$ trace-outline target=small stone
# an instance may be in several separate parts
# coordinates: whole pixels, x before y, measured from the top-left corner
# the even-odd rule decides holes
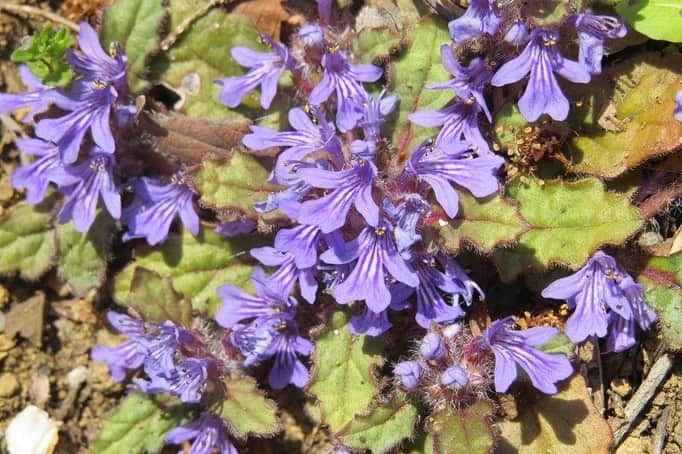
[[[18,380],[14,374],[10,373],[5,373],[0,376],[0,397],[6,398],[15,395],[20,390],[20,386]]]
[[[616,378],[611,382],[610,386],[613,391],[621,397],[625,397],[631,393],[632,387],[628,380],[621,378]]]
[[[0,309],[4,308],[9,301],[10,299],[10,294],[7,288],[1,285],[0,286]]]
[[[32,405],[30,405],[14,417],[7,428],[5,435],[9,454],[50,454],[54,452],[58,441],[58,432],[60,423],[52,420],[46,412]]]

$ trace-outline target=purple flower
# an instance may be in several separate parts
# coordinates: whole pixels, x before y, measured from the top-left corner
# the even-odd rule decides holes
[[[327,25],[331,24],[333,19],[332,14],[332,0],[317,0],[318,6],[318,14],[321,23]]]
[[[616,312],[609,312],[609,334],[606,340],[607,350],[613,352],[621,352],[630,348],[636,344],[636,336],[638,327],[644,330],[648,329],[657,319],[657,315],[648,306],[644,298],[644,287],[635,283],[630,277],[626,277],[621,284],[624,294],[631,306],[633,316],[629,320],[622,317]]]
[[[201,399],[203,392],[204,386],[208,373],[208,368],[212,360],[208,359],[187,358],[173,369],[169,370],[160,367],[156,364],[145,364],[145,371],[150,377],[150,381],[140,379],[136,380],[136,384],[144,393],[168,393],[179,398],[183,403],[198,403]]]
[[[389,199],[384,199],[384,210],[393,218],[396,223],[394,234],[398,251],[402,253],[414,244],[422,240],[422,236],[416,231],[420,217],[429,212],[432,207],[417,194],[409,194],[405,199],[398,207],[394,207],[392,203]]]
[[[253,150],[261,151],[271,147],[287,147],[285,151],[279,154],[274,172],[276,182],[283,185],[287,175],[295,169],[303,158],[317,151],[323,151],[329,154],[334,164],[339,167],[343,165],[344,160],[340,142],[336,135],[336,130],[333,124],[328,122],[321,110],[313,107],[314,122],[301,108],[292,108],[288,115],[289,123],[295,130],[279,132],[270,129],[257,126],[251,126],[251,132],[242,139],[243,144]]]
[[[451,21],[448,25],[451,38],[455,44],[461,44],[470,39],[485,34],[494,34],[499,26],[500,20],[495,13],[493,6],[489,0],[471,0],[467,11],[461,16]]]
[[[187,229],[195,236],[199,233],[199,218],[194,208],[193,201],[194,192],[186,185],[182,174],[177,173],[171,177],[171,182],[166,184],[158,180],[142,177],[136,187],[137,191],[136,196],[142,200],[140,209],[133,211],[126,219],[128,230],[123,236],[123,240],[127,241],[136,238],[145,238],[150,245],[155,245],[165,241],[174,218],[178,215]]]
[[[220,102],[232,108],[238,107],[246,93],[260,85],[261,89],[260,104],[265,109],[269,108],[276,94],[279,78],[285,69],[293,70],[295,63],[289,52],[287,46],[271,39],[265,35],[261,35],[262,40],[272,48],[273,52],[258,52],[246,47],[236,46],[231,49],[231,54],[234,60],[242,66],[250,69],[245,75],[214,80],[216,84],[221,85],[221,91],[219,97]]]
[[[617,38],[621,38],[626,35],[627,30],[623,22],[619,18],[603,15],[595,15],[589,7],[583,14],[577,14],[574,18],[574,22],[579,40],[579,61],[590,74],[601,74],[601,64],[604,52],[604,40],[608,38],[612,39]]]
[[[454,183],[469,190],[476,197],[483,197],[493,194],[498,190],[497,171],[504,162],[503,158],[491,153],[477,154],[469,150],[460,142],[453,139],[434,145],[428,140],[413,151],[405,171],[406,175],[412,175],[425,182],[433,189],[436,199],[450,218],[454,218],[458,211],[459,199],[456,192],[450,183]]]
[[[681,90],[677,92],[677,93],[674,100],[675,104],[673,114],[675,119],[679,121],[682,121],[682,90]]]
[[[363,130],[365,140],[373,142],[381,137],[381,126],[384,120],[395,108],[397,101],[397,96],[393,95],[384,98],[385,90],[383,90],[378,97],[367,95],[362,104],[361,117],[359,125]]]
[[[453,321],[464,316],[464,312],[455,301],[454,305],[447,304],[441,295],[440,291],[455,295],[466,293],[465,288],[454,281],[448,276],[435,268],[435,262],[432,258],[421,254],[415,256],[411,263],[419,279],[419,284],[416,290],[417,298],[417,312],[414,318],[421,327],[428,328],[432,322],[440,323]]]
[[[468,67],[462,66],[456,58],[450,45],[445,44],[441,46],[441,53],[442,63],[445,68],[453,77],[450,81],[428,85],[427,88],[440,90],[449,89],[453,90],[457,96],[466,101],[472,97],[485,113],[489,121],[492,121],[492,117],[483,94],[483,90],[490,81],[493,74],[481,58],[476,58],[472,59]]]
[[[440,337],[436,332],[430,332],[425,335],[420,344],[419,350],[421,357],[425,360],[431,360],[438,359],[442,358],[445,353],[445,346],[442,341]]]
[[[110,125],[110,118],[111,110],[119,95],[114,87],[98,81],[90,81],[86,79],[80,79],[72,82],[70,92],[53,91],[50,97],[60,109],[71,112],[61,117],[42,119],[37,124],[35,130],[38,137],[54,142],[59,146],[62,161],[66,164],[70,164],[76,161],[86,132],[90,131],[93,140],[103,153],[113,154],[115,150],[115,144]]]
[[[298,36],[304,44],[305,46],[315,48],[321,48],[324,44],[324,31],[319,25],[315,24],[308,24],[301,27],[298,31]]]
[[[443,372],[441,376],[441,381],[442,385],[456,389],[460,389],[466,386],[469,381],[468,376],[465,370],[459,366],[455,365],[450,367]]]
[[[340,255],[330,248],[319,257],[327,263],[336,265],[349,263],[357,259],[352,270],[343,281],[334,287],[333,292],[336,301],[341,304],[346,304],[356,300],[364,300],[371,311],[377,313],[384,311],[391,304],[391,294],[386,281],[391,278],[410,287],[417,287],[419,283],[417,275],[398,253],[393,239],[391,226],[383,219],[377,228],[366,226],[357,237],[345,245],[345,252]]]
[[[370,162],[358,159],[350,168],[336,172],[312,167],[298,169],[297,175],[308,184],[313,187],[331,190],[328,194],[320,198],[303,202],[299,212],[299,221],[305,224],[318,226],[325,233],[330,233],[340,228],[345,224],[347,215],[352,204],[371,226],[377,226],[379,221],[379,209],[372,197],[373,183],[377,174],[377,168]]]
[[[552,337],[558,333],[558,329],[547,327],[536,327],[521,331],[517,331],[510,329],[514,324],[514,317],[506,317],[492,323],[482,334],[478,340],[478,348],[491,350],[495,358],[495,366],[494,375],[496,392],[505,393],[517,376],[517,364],[525,371],[535,388],[546,394],[552,394],[558,392],[555,383],[568,377],[574,372],[569,360],[562,354],[548,354],[534,348],[547,343]]]
[[[432,111],[428,110],[415,112],[408,116],[409,120],[414,123],[426,127],[432,127],[443,126],[436,139],[436,143],[454,141],[463,141],[471,143],[476,151],[483,153],[491,153],[488,143],[481,133],[478,124],[478,116],[482,109],[473,97],[465,101],[457,101],[450,105],[438,111]]]
[[[525,119],[529,121],[535,121],[544,113],[548,113],[554,120],[562,121],[566,119],[569,111],[569,102],[562,92],[554,74],[556,72],[566,79],[576,83],[587,83],[590,79],[590,75],[580,63],[565,58],[561,55],[557,44],[559,37],[558,33],[552,30],[538,28],[531,32],[529,43],[520,55],[501,66],[492,79],[491,83],[495,86],[503,86],[519,81],[530,73],[527,87],[519,101],[519,108]]]
[[[168,432],[165,437],[165,442],[171,444],[181,444],[192,439],[194,440],[189,450],[189,454],[211,454],[214,448],[221,454],[238,454],[237,450],[230,442],[228,438],[226,425],[223,420],[206,412],[202,412],[199,418],[187,424],[175,428]]]
[[[460,290],[457,294],[463,298],[465,302],[469,305],[473,302],[475,292],[483,299],[485,298],[485,294],[475,281],[473,281],[459,265],[455,260],[450,258],[443,254],[437,256],[443,268],[445,276],[455,284]]]
[[[30,111],[23,120],[25,123],[32,122],[35,115],[45,111],[51,103],[50,94],[55,90],[43,85],[41,80],[33,74],[27,66],[21,65],[18,71],[22,82],[28,87],[28,91],[16,94],[0,93],[0,114],[6,114],[21,108],[31,107]]]
[[[228,237],[233,237],[253,232],[257,227],[255,222],[251,220],[237,220],[235,221],[222,223],[217,226],[213,231],[214,233]]]
[[[523,45],[528,41],[529,37],[528,29],[522,21],[518,21],[511,25],[504,37],[504,41],[509,43],[515,46],[519,46]]]
[[[388,311],[386,310],[376,313],[371,311],[366,305],[363,311],[360,315],[352,317],[350,321],[349,331],[354,335],[358,336],[364,334],[373,337],[379,336],[389,329],[392,325],[388,318]]]
[[[382,69],[371,64],[359,65],[352,65],[348,63],[345,53],[340,51],[324,53],[321,64],[324,70],[323,78],[310,94],[309,102],[314,105],[318,105],[326,101],[334,92],[336,93],[337,111],[336,123],[341,131],[345,132],[355,127],[363,116],[362,107],[367,95],[360,82],[375,82],[382,76]]]
[[[263,361],[274,356],[275,360],[269,375],[270,386],[274,389],[281,389],[290,383],[302,388],[308,380],[308,371],[298,358],[296,354],[309,355],[312,350],[312,343],[300,336],[295,319],[297,301],[284,289],[278,285],[279,281],[268,279],[261,267],[254,267],[251,280],[256,296],[249,295],[233,285],[227,284],[220,287],[217,292],[223,303],[216,313],[215,320],[224,328],[236,328],[230,338],[232,343],[237,346],[251,364]]]
[[[19,139],[15,141],[17,147],[24,153],[33,155],[38,157],[32,163],[16,168],[13,173],[11,179],[12,187],[16,189],[21,188],[26,188],[26,201],[30,204],[37,204],[41,202],[44,196],[49,183],[52,179],[51,175],[62,166],[59,156],[59,150],[54,144],[38,139]]]
[[[107,364],[112,380],[116,382],[120,382],[125,378],[127,370],[135,370],[142,366],[147,356],[146,349],[138,342],[144,335],[144,322],[125,315],[109,311],[107,317],[112,326],[118,331],[129,336],[129,340],[115,347],[109,347],[102,345],[98,345],[92,348],[91,354],[91,358],[95,361],[103,362]]]
[[[100,195],[108,211],[114,219],[118,219],[121,215],[121,198],[114,181],[112,172],[114,164],[114,159],[112,155],[102,152],[98,149],[93,149],[87,159],[79,165],[68,166],[55,170],[52,178],[59,186],[66,200],[61,209],[58,216],[59,223],[66,223],[73,219],[75,229],[80,232],[88,231],[94,220]]]
[[[590,336],[604,337],[609,333],[609,322],[618,322],[611,326],[611,330],[623,329],[633,331],[630,326],[609,315],[609,311],[628,322],[636,321],[642,329],[647,329],[656,316],[647,306],[643,298],[642,290],[612,257],[598,250],[590,259],[585,266],[577,272],[567,277],[556,280],[541,292],[543,297],[563,300],[567,301],[569,309],[573,309],[574,313],[566,321],[565,332],[574,343],[581,342]],[[627,342],[621,340],[612,345],[623,345]],[[617,332],[611,335],[618,336],[622,334]],[[627,338],[633,337],[628,334]]]
[[[298,281],[301,294],[306,301],[312,304],[315,301],[318,285],[314,275],[314,270],[311,266],[299,268],[296,262],[295,257],[292,253],[281,251],[275,248],[269,247],[255,248],[250,250],[250,254],[266,266],[279,266],[278,270],[269,277],[268,281],[274,283],[276,287],[287,293],[291,292]]]
[[[77,53],[71,49],[67,50],[67,59],[72,68],[89,82],[97,81],[100,83],[112,83],[121,94],[127,93],[126,82],[127,59],[121,52],[119,46],[115,45],[112,49],[113,56],[109,56],[102,48],[97,34],[93,28],[86,22],[79,23],[79,33],[78,44],[82,54]]]
[[[422,370],[418,362],[414,361],[405,361],[397,363],[394,367],[394,375],[400,379],[404,388],[409,389],[413,389],[418,385]]]

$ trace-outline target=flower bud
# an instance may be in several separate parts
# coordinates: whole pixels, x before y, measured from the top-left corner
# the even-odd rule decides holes
[[[429,332],[422,340],[420,347],[420,354],[424,360],[436,360],[442,358],[445,352],[445,346],[441,340],[439,335],[433,332]]]
[[[456,365],[448,368],[441,376],[441,383],[445,386],[453,388],[458,389],[462,388],[468,384],[468,377],[466,372],[461,366]]]
[[[422,372],[421,367],[416,361],[405,361],[396,364],[394,368],[394,374],[399,377],[403,386],[407,389],[411,389],[417,386]]]

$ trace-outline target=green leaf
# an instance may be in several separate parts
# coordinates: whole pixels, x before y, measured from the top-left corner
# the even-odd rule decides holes
[[[263,240],[252,236],[229,238],[222,237],[203,227],[196,238],[184,228],[181,235],[171,236],[162,246],[150,247],[142,245],[135,250],[135,260],[126,266],[117,276],[114,283],[114,299],[124,305],[130,292],[135,269],[139,267],[143,267],[171,280],[173,287],[183,296],[191,300],[193,308],[211,317],[222,303],[216,294],[216,288],[226,283],[248,288],[252,265],[248,251],[259,244]]]
[[[180,295],[174,288],[170,279],[161,277],[158,273],[141,267],[134,268],[129,294],[126,299],[126,303],[140,314],[145,321],[161,323],[171,320],[174,324],[190,329],[192,324],[191,309],[191,303]]]
[[[155,78],[166,83],[180,94],[181,99],[175,108],[190,116],[211,118],[216,120],[242,118],[242,114],[221,104],[218,99],[220,87],[214,83],[215,79],[242,75],[246,71],[232,59],[230,51],[233,46],[245,46],[260,51],[266,51],[264,45],[259,42],[258,31],[248,17],[236,14],[227,14],[223,9],[214,8],[191,23],[168,51],[160,53],[151,65]],[[169,8],[170,19],[168,29],[174,32],[182,22],[204,6],[204,2],[196,0],[171,0]],[[244,105],[254,108],[258,106],[258,93],[253,91],[242,100]]]
[[[254,203],[265,200],[269,194],[280,190],[276,187],[267,183],[269,172],[267,168],[255,158],[239,152],[234,152],[229,159],[219,160],[206,160],[189,175],[195,190],[201,195],[200,203],[217,211],[237,210],[253,217],[258,216],[253,207]]]
[[[190,407],[169,403],[173,401],[168,396],[158,395],[147,395],[138,393],[125,398],[113,412],[104,418],[101,431],[93,440],[90,450],[99,454],[117,454],[124,453],[128,454],[157,452],[164,444],[164,437],[167,432],[175,427],[183,424],[187,421]]]
[[[373,371],[384,362],[381,354],[383,347],[382,339],[365,336],[354,336],[349,332],[347,316],[342,312],[335,312],[326,327],[315,341],[315,350],[313,354],[314,372],[308,389],[318,400],[323,419],[330,427],[332,431],[339,431],[359,414],[365,413],[379,391],[379,387]]]
[[[616,10],[620,16],[624,17],[633,27],[637,31],[653,39],[675,42],[682,42],[682,2],[679,0],[621,0],[616,6]]]
[[[409,44],[406,50],[393,63],[389,68],[389,80],[391,89],[398,96],[399,102],[392,141],[393,146],[397,148],[400,156],[407,156],[413,148],[427,138],[437,133],[437,128],[425,128],[415,125],[409,121],[408,115],[418,110],[437,110],[445,106],[454,97],[450,90],[432,90],[426,89],[426,85],[449,80],[451,76],[442,66],[440,52],[441,45],[451,42],[446,24],[434,17],[428,17],[411,30],[407,38]]]
[[[498,423],[502,438],[496,448],[496,453],[507,454],[564,453],[579,454],[610,453],[613,437],[609,424],[599,414],[594,406],[584,379],[576,374],[573,378],[560,384],[558,394],[548,396],[536,392],[517,402],[519,416],[513,421],[503,420]]]
[[[360,450],[369,450],[374,454],[380,454],[390,451],[402,441],[413,436],[414,429],[418,416],[418,408],[409,401],[403,393],[396,393],[391,399],[372,408],[368,414],[359,416],[354,419],[340,431],[336,435],[345,446]]]
[[[525,3],[522,9],[522,17],[529,18],[535,23],[539,25],[559,25],[566,20],[571,13],[576,10],[580,10],[580,0],[533,0],[535,1]]]
[[[105,212],[100,210],[93,224],[87,233],[77,232],[71,223],[56,226],[59,249],[58,270],[60,278],[66,281],[75,295],[83,295],[89,290],[99,288],[106,280],[107,261],[115,225],[112,218]]]
[[[109,49],[113,43],[118,42],[128,61],[128,71],[127,78],[129,87],[133,93],[138,93],[144,90],[150,84],[144,77],[150,57],[158,50],[160,41],[159,33],[162,22],[167,13],[163,0],[116,0],[113,5],[104,10],[102,34],[101,41],[105,50]]]
[[[385,61],[393,54],[399,51],[402,44],[402,38],[398,33],[385,26],[386,27],[366,28],[360,31],[356,36],[352,44],[353,51],[353,55],[362,62],[369,63]]]
[[[57,252],[56,234],[52,226],[52,210],[56,201],[56,197],[49,197],[38,205],[32,206],[22,202],[8,209],[0,218],[0,274],[4,274],[18,272],[23,279],[36,280],[54,265]]]
[[[479,454],[492,452],[494,441],[494,434],[492,422],[493,406],[490,401],[480,400],[462,411],[453,411],[446,409],[437,412],[431,416],[430,430],[426,440],[425,452],[456,454]]]
[[[661,327],[669,349],[676,351],[682,350],[682,253],[678,253],[669,257],[655,257],[650,259],[637,278],[639,282],[645,286],[646,292],[645,296],[648,303],[659,315]]]
[[[530,271],[543,271],[551,264],[562,264],[574,269],[580,267],[597,249],[605,244],[621,244],[642,226],[642,220],[636,208],[631,205],[627,196],[606,191],[602,182],[595,178],[588,178],[573,182],[554,181],[546,183],[533,179],[525,183],[517,181],[507,186],[508,195],[519,202],[521,214],[531,227],[513,248],[495,250],[493,260],[504,282],[512,281],[522,273]]]
[[[280,426],[276,413],[278,408],[272,400],[265,398],[252,379],[248,378],[230,379],[226,384],[226,398],[212,406],[212,412],[225,420],[231,433],[236,437],[243,439],[250,435],[269,436],[280,430]]]
[[[656,53],[639,54],[607,69],[602,77],[593,81],[582,95],[586,101],[583,109],[589,112],[581,123],[572,123],[577,128],[583,128],[569,143],[570,157],[573,163],[569,170],[576,173],[586,173],[613,178],[649,159],[673,152],[682,145],[682,123],[675,120],[672,115],[675,95],[682,85],[682,57],[678,54],[662,56]],[[603,119],[600,124],[607,126],[609,131],[597,126],[590,126],[593,117],[604,111],[611,113],[607,125]]]
[[[517,238],[530,227],[520,214],[518,208],[514,202],[496,195],[483,199],[478,199],[467,193],[459,192],[459,210],[455,218],[448,221],[443,220],[436,223],[433,228],[438,236],[435,240],[438,244],[453,253],[457,252],[467,243],[472,244],[478,250],[484,253],[490,253],[494,248],[515,242]]]
[[[65,51],[73,46],[75,41],[67,29],[61,29],[57,31],[48,26],[22,41],[22,46],[14,51],[10,57],[12,61],[26,63],[31,72],[42,80],[44,84],[54,86],[64,86],[73,78],[74,73],[70,66],[64,60]]]

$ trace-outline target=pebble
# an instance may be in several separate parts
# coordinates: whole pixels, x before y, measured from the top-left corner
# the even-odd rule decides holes
[[[14,374],[10,373],[5,373],[0,376],[0,396],[5,398],[10,397],[16,394],[20,390],[20,386],[18,380]]]
[[[622,397],[628,396],[632,392],[632,387],[629,381],[623,378],[615,378],[610,385],[611,389],[617,394]]]

